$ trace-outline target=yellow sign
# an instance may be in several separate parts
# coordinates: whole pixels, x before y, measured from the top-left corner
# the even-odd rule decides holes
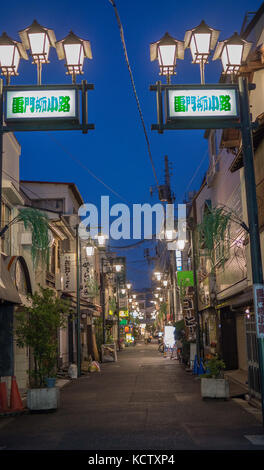
[[[123,310],[119,311],[119,317],[123,318],[124,317],[128,317],[129,315],[128,310]]]

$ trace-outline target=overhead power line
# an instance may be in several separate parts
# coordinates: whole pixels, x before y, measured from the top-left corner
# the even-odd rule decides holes
[[[140,117],[143,128],[147,146],[149,156],[153,172],[157,184],[159,187],[159,184],[153,160],[151,151],[150,144],[146,128],[139,100],[136,89],[132,71],[129,60],[125,41],[123,28],[117,8],[114,0],[109,0],[114,9],[118,25],[120,32],[121,40],[123,47],[125,58],[129,72],[132,85]]]

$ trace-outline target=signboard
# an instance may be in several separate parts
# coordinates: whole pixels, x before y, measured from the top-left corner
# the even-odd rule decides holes
[[[122,310],[120,311],[119,312],[119,317],[121,318],[128,317],[129,315],[128,310]]]
[[[166,89],[167,121],[177,119],[183,119],[190,118],[194,119],[201,118],[233,119],[239,117],[237,91],[237,87],[232,87],[220,88],[216,86],[212,87],[202,86],[190,86],[186,87],[182,86],[176,88],[174,87]]]
[[[256,320],[257,338],[259,338],[264,339],[264,286],[261,284],[255,284],[257,285],[253,285],[254,291],[254,304],[255,308]]]
[[[61,266],[63,282],[63,291],[68,292],[75,292],[76,290],[76,258],[75,253],[67,253],[62,255],[61,260]]]
[[[164,344],[166,351],[167,349],[171,349],[174,347],[175,343],[175,327],[173,326],[165,326],[164,329]]]
[[[78,119],[78,108],[77,91],[76,89],[64,88],[58,89],[57,87],[53,89],[49,87],[43,87],[39,87],[25,90],[18,87],[14,90],[6,90],[6,100],[5,119],[6,121],[29,120],[65,119]]]

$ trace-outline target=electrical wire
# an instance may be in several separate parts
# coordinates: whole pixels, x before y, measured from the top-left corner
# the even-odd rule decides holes
[[[123,28],[117,8],[114,0],[109,0],[114,9],[120,33],[121,40],[123,47],[125,58],[129,73],[132,85],[133,90],[137,105],[144,133],[148,151],[148,153],[150,160],[153,172],[157,185],[158,186],[160,185],[159,184],[152,156],[150,144],[145,124],[144,119],[139,100],[136,89],[132,71],[129,60],[125,41]]]
[[[128,201],[122,196],[114,190],[102,180],[98,177],[85,165],[79,160],[67,149],[59,142],[52,135],[52,138],[49,134],[49,138],[54,142],[74,161],[86,171],[95,179],[108,189],[111,192],[120,199],[124,201],[129,204],[131,204],[132,203]]]

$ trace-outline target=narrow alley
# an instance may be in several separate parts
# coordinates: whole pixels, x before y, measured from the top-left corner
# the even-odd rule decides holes
[[[260,417],[261,411],[246,409],[241,399],[219,400],[202,400],[200,392],[200,381],[175,360],[165,358],[158,351],[158,343],[147,344],[139,343],[135,346],[129,347],[119,353],[117,362],[101,364],[101,372],[84,375],[78,379],[69,381],[61,390],[61,403],[57,412],[37,414],[27,414],[10,418],[2,418],[0,422],[0,447],[6,450],[130,450],[136,449],[210,450],[263,450],[264,446],[254,446],[246,436],[264,436]]]

